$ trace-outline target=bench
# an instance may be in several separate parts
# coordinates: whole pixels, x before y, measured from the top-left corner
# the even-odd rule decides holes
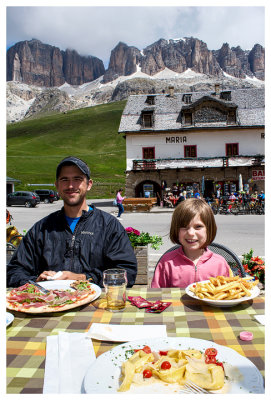
[[[149,212],[153,205],[157,203],[157,199],[155,198],[125,198],[123,202],[124,209],[125,211],[134,212]]]

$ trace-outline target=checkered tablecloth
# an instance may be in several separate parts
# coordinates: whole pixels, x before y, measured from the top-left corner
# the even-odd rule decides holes
[[[245,302],[232,308],[217,308],[206,305],[189,297],[182,290],[174,288],[159,289],[135,288],[128,290],[128,296],[141,296],[149,300],[159,300],[168,301],[172,303],[166,310],[159,314],[146,313],[143,309],[139,309],[133,306],[128,302],[125,310],[117,313],[112,313],[97,307],[99,300],[74,310],[58,313],[34,315],[12,312],[15,318],[12,324],[7,329],[7,393],[42,393],[46,350],[46,336],[54,335],[61,331],[70,332],[86,332],[93,323],[130,324],[166,324],[168,336],[189,337],[198,338],[213,341],[218,344],[230,347],[253,362],[264,376],[264,327],[253,317],[258,314],[264,314],[264,297],[260,296],[249,302]],[[115,343],[93,340],[96,357],[120,343]],[[252,332],[254,336],[253,341],[247,342],[239,340],[239,333],[245,330]]]

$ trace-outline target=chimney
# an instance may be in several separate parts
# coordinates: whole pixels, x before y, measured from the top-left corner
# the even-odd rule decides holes
[[[218,96],[220,91],[220,85],[221,84],[217,83],[215,85],[215,95]]]
[[[169,96],[172,97],[174,96],[174,86],[169,86]]]

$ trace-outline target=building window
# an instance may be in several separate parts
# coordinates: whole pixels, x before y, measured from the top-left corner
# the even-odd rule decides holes
[[[155,103],[155,96],[153,95],[149,96],[147,96],[146,103],[150,105],[154,105]]]
[[[143,159],[154,159],[155,157],[155,147],[143,147],[142,150]]]
[[[155,147],[143,147],[142,150],[142,155],[144,160],[147,159],[145,160],[155,159]],[[143,164],[143,169],[154,169],[156,168],[156,164],[155,161],[144,161]]]
[[[231,101],[231,91],[224,91],[220,93],[220,99],[227,100],[227,101]]]
[[[182,101],[186,104],[191,104],[192,100],[192,94],[184,94],[182,98]]]
[[[142,115],[141,124],[143,128],[149,128],[153,127],[153,113],[151,112],[143,112]]]
[[[187,125],[192,125],[192,113],[190,112],[188,113],[184,113],[184,124]]]
[[[228,124],[235,124],[236,122],[236,111],[234,110],[232,110],[228,112],[227,121]]]
[[[189,146],[184,146],[184,157],[186,158],[190,157],[192,158],[196,158],[197,156],[197,147],[196,145],[193,145]]]
[[[226,156],[232,156],[239,155],[239,144],[237,143],[229,143],[227,144],[226,145]]]

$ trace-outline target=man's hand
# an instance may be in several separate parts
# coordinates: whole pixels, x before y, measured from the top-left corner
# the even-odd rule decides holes
[[[55,280],[86,280],[86,275],[84,274],[77,274],[70,271],[60,271],[63,273]],[[52,271],[51,270],[47,271],[43,271],[37,279],[36,281],[39,282],[39,281],[50,280],[50,277],[53,277],[56,273],[56,271]]]
[[[56,280],[60,279],[61,280],[86,280],[86,275],[84,274],[77,274],[70,271],[62,271],[62,275],[58,278]]]

